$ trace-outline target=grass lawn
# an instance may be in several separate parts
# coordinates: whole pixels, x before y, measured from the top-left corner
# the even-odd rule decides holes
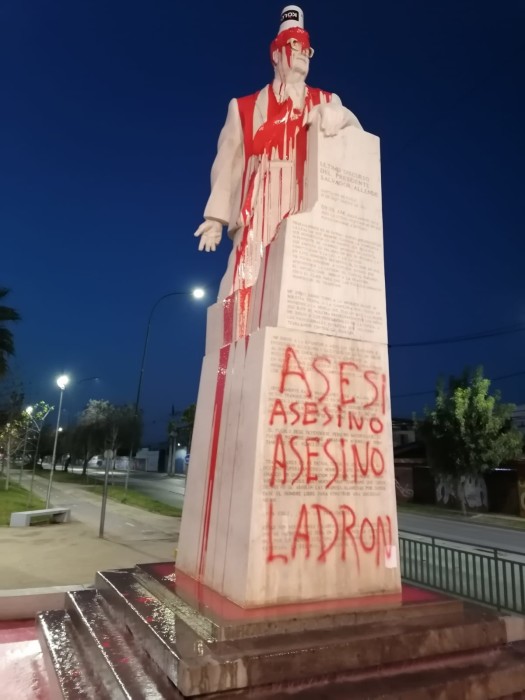
[[[160,502],[129,487],[126,494],[124,487],[119,485],[108,486],[108,498],[124,504],[141,508],[150,512],[176,517],[180,517],[183,509]],[[93,493],[102,494],[104,488],[100,485],[95,486],[87,486],[86,489]]]
[[[97,483],[97,480],[88,473],[84,476],[80,473],[67,472],[60,469],[61,470],[55,470],[53,477],[53,482],[68,483],[76,483],[80,485],[84,485],[87,483]],[[49,478],[49,470],[42,470],[36,473],[44,478]]]
[[[124,504],[141,508],[150,512],[176,517],[180,517],[182,513],[182,509],[158,501],[129,487],[126,493],[123,485],[110,485],[108,491],[108,497],[113,500]],[[86,477],[79,473],[67,472],[60,470],[56,470],[53,477],[53,482],[68,483],[75,483],[87,489],[92,493],[102,494],[103,489],[100,478],[96,479],[87,472]],[[40,475],[49,475],[47,470]]]
[[[11,512],[24,511],[28,510],[27,504],[29,493],[26,489],[10,482],[9,490],[5,491],[5,480],[0,478],[0,527],[5,526],[9,526]],[[31,509],[40,509],[45,508],[45,502],[33,494]]]

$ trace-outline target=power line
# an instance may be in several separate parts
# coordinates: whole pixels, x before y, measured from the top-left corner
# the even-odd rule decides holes
[[[525,324],[521,323],[496,329],[488,330],[461,336],[454,336],[429,340],[389,344],[390,349],[400,348],[421,347],[457,343],[502,336],[525,331]]]
[[[436,390],[434,389],[425,391],[413,392],[401,394],[392,395],[391,399],[396,399],[403,398],[420,396],[434,394]],[[525,371],[519,371],[511,374],[502,375],[495,377],[489,379],[492,381],[501,381],[507,379],[525,375]]]

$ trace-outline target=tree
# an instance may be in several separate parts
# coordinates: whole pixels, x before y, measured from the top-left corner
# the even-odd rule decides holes
[[[28,414],[21,412],[0,428],[0,450],[6,457],[5,489],[8,490],[10,482],[10,475],[12,462],[22,450],[24,445],[30,420]]]
[[[6,327],[6,323],[14,322],[20,320],[20,316],[17,311],[10,307],[2,304],[2,300],[9,294],[9,289],[0,286],[0,377],[6,375],[8,368],[8,357],[14,356],[14,342],[13,335],[10,329]]]
[[[465,496],[461,492],[461,478],[468,476],[476,477],[507,460],[517,457],[522,451],[522,436],[513,426],[511,420],[514,405],[501,403],[499,392],[490,394],[490,380],[483,377],[483,371],[481,367],[472,372],[466,370],[461,377],[450,377],[447,389],[441,381],[437,386],[435,409],[426,411],[426,417],[419,427],[420,435],[426,445],[429,464],[435,474],[451,479],[454,485],[456,498],[461,501],[462,509],[466,509]]]
[[[196,404],[194,403],[190,405],[180,413],[174,413],[168,425],[168,433],[174,433],[176,436],[176,440],[187,446],[189,452],[191,446],[192,436],[195,418]]]
[[[41,400],[30,410],[21,408],[21,397],[15,394],[12,399],[7,421],[0,425],[0,452],[6,455],[7,466],[5,488],[9,488],[10,473],[12,461],[22,452],[22,460],[20,466],[20,482],[26,454],[31,448],[33,443],[36,443],[34,461],[36,465],[36,460],[41,429],[46,417],[53,408]]]
[[[46,418],[54,410],[53,406],[48,404],[44,401],[39,401],[33,406],[33,410],[30,415],[31,425],[30,427],[32,440],[35,444],[34,447],[33,466],[35,467],[37,463],[39,454],[42,432]]]
[[[105,400],[90,400],[81,415],[72,437],[72,452],[80,452],[83,459],[83,473],[85,474],[89,460],[93,456],[110,448],[115,454],[119,451],[130,451],[134,445],[140,443],[141,421],[135,415],[135,408],[131,405],[116,406]]]

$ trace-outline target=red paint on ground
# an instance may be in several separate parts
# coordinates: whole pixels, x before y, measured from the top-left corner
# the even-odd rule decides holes
[[[243,608],[194,579],[176,569],[175,579],[173,582],[173,563],[149,565],[149,567],[162,583],[189,604],[209,616],[233,621],[254,620],[295,616],[303,614],[341,612],[380,608],[390,608],[446,600],[445,596],[429,591],[422,591],[413,587],[404,585],[400,594],[373,595],[354,598],[276,605],[257,608]]]
[[[33,640],[37,638],[36,636],[35,621],[31,619],[32,620],[0,621],[0,644],[3,644],[11,642],[19,642]]]
[[[50,696],[40,645],[37,639],[34,619],[29,621],[0,621],[0,678],[2,686],[1,697],[11,700],[49,700]]]

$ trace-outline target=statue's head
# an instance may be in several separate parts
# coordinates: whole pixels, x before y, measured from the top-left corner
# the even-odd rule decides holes
[[[293,4],[284,8],[281,14],[281,21],[278,34],[271,44],[270,51],[271,58],[276,74],[285,83],[297,83],[305,80],[308,73],[310,59],[313,55],[313,50],[310,45],[310,36],[304,29],[304,15],[302,10]]]

